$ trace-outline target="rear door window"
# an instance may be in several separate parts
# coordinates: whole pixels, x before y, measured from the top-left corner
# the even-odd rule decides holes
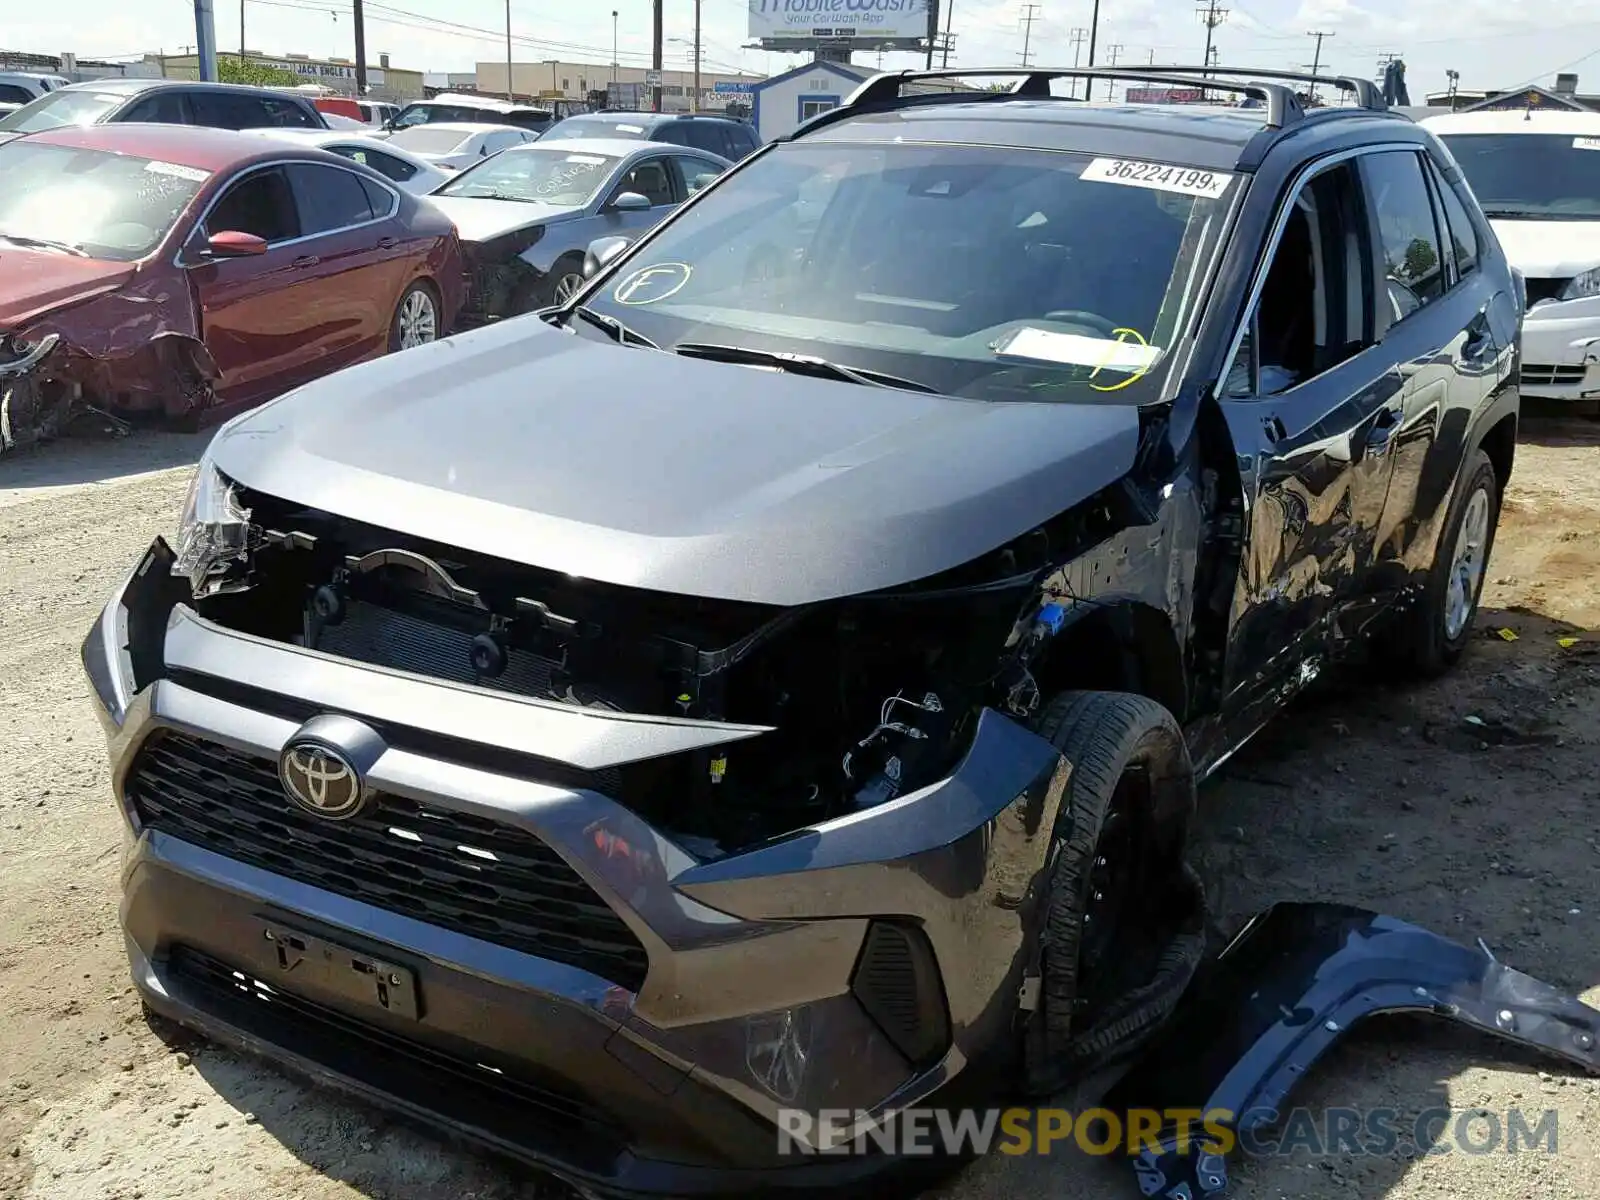
[[[1394,319],[1398,321],[1444,295],[1445,287],[1443,258],[1431,200],[1418,154],[1411,151],[1382,151],[1360,157],[1362,179],[1380,232],[1380,248]]]
[[[190,100],[196,123],[205,126],[236,130],[267,127],[273,124],[260,101],[245,95],[225,92],[197,91]]]
[[[287,178],[280,167],[252,172],[226,190],[207,218],[204,232],[208,237],[226,231],[242,232],[260,237],[270,243],[289,240],[300,236],[300,223],[297,206]]]
[[[1456,265],[1457,278],[1465,278],[1477,269],[1479,257],[1479,243],[1477,230],[1465,204],[1456,190],[1430,163],[1429,170],[1443,205],[1445,219]]]
[[[0,84],[0,102],[7,102],[25,104],[29,102],[34,98],[33,94],[19,85],[9,84]]]
[[[366,194],[374,218],[383,219],[393,214],[397,203],[393,194],[379,184],[369,179],[363,178],[358,180]]]
[[[284,97],[265,96],[259,101],[268,126],[298,128],[319,128],[319,123],[305,105],[295,100]]]
[[[684,194],[687,198],[696,194],[723,172],[722,167],[705,159],[682,155],[674,157],[674,161],[679,170],[683,186]]]
[[[324,234],[368,222],[373,218],[372,207],[361,180],[354,172],[336,167],[308,164],[292,164],[287,168],[299,206],[303,237]]]
[[[119,119],[125,122],[184,124],[190,123],[190,116],[182,90],[165,90],[138,101],[122,113]]]
[[[399,182],[407,181],[415,175],[417,168],[393,155],[358,145],[328,145],[326,149],[369,167],[390,179]]]

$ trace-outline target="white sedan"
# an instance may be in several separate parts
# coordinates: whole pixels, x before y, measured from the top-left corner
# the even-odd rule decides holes
[[[538,139],[535,131],[505,125],[482,123],[435,122],[415,125],[395,131],[383,141],[385,145],[400,147],[447,170],[454,171],[464,169],[503,150]]]
[[[426,195],[454,174],[386,140],[346,130],[318,130],[275,127],[245,131],[252,135],[314,146],[364,164],[414,195]]]

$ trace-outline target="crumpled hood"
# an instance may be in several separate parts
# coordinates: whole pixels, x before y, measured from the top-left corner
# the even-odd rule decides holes
[[[55,251],[25,249],[0,240],[0,330],[17,329],[48,312],[118,289],[135,274],[135,264],[85,258]]]
[[[521,228],[568,219],[580,211],[566,206],[432,194],[429,199],[456,224],[459,238],[465,242],[484,242]]]
[[[790,606],[907,583],[972,560],[1119,479],[1133,464],[1140,429],[1136,407],[1110,404],[989,403],[832,382],[597,343],[524,317],[377,360],[298,389],[222,428],[211,447],[215,464],[225,475],[267,494],[445,544],[609,583],[706,597]]]
[[[1600,221],[1525,221],[1494,219],[1490,223],[1511,265],[1522,272],[1525,277],[1537,279],[1568,278],[1600,265]]]

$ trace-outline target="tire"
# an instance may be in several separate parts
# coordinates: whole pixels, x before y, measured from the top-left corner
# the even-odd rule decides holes
[[[1172,715],[1158,703],[1135,694],[1071,691],[1054,697],[1035,722],[1036,732],[1054,744],[1072,768],[1058,814],[1039,938],[1040,995],[1023,1038],[1027,1088],[1037,1095],[1056,1091],[1074,1076],[1137,1045],[1167,1017],[1198,967],[1206,943],[1203,890],[1181,857],[1195,805],[1195,778],[1181,729]],[[1108,922],[1095,932],[1095,915]]]
[[[1402,614],[1385,635],[1381,660],[1390,672],[1417,678],[1434,678],[1451,668],[1460,657],[1472,633],[1498,519],[1500,488],[1488,454],[1476,449],[1465,463],[1460,483],[1452,497],[1434,563],[1417,604]],[[1469,527],[1478,530],[1474,562],[1468,566],[1470,577],[1457,580],[1458,550],[1474,537]],[[1465,598],[1465,615],[1459,609]]]
[[[429,282],[420,280],[409,285],[401,295],[391,319],[389,338],[389,351],[393,353],[437,340],[442,333],[442,315],[438,293]]]
[[[563,304],[587,282],[583,275],[583,259],[581,255],[569,254],[557,260],[535,291],[536,307],[554,306]]]

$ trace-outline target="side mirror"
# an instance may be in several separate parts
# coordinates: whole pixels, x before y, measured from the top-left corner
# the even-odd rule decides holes
[[[224,230],[210,236],[207,241],[203,252],[206,257],[222,259],[255,256],[265,254],[269,247],[266,240],[256,235],[234,230]]]
[[[621,193],[614,198],[609,207],[614,211],[625,212],[644,211],[652,207],[651,201],[645,195],[629,191]]]
[[[584,256],[583,269],[584,278],[591,278],[628,248],[633,239],[619,236],[598,239],[590,243]]]

